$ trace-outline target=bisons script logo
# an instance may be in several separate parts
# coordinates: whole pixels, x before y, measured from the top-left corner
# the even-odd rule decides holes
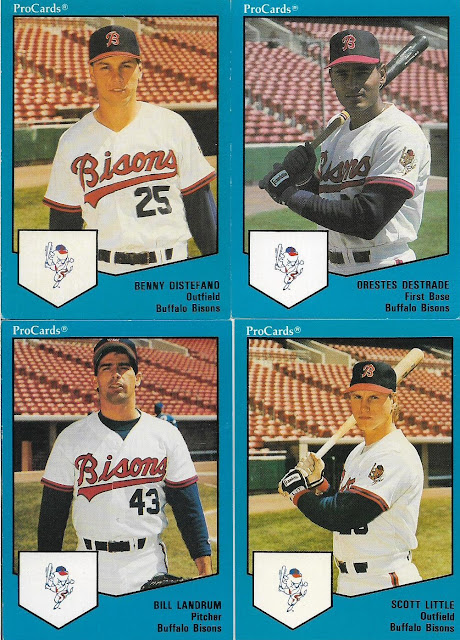
[[[349,35],[345,35],[342,39],[343,45],[342,49],[343,51],[356,49],[355,48],[356,43],[356,39],[354,35],[348,34]]]
[[[100,474],[97,469],[99,462],[90,452],[75,459],[75,467],[79,471],[77,496],[82,495],[89,501],[98,494],[116,489],[134,485],[161,482],[165,476],[167,468],[167,457],[160,461],[156,458],[147,457],[143,459],[137,457],[132,460],[122,458],[116,462],[112,462],[112,455],[108,455]],[[84,482],[91,486],[82,486]]]
[[[99,169],[99,161],[88,152],[74,159],[70,167],[73,174],[77,175],[82,188],[85,192],[84,201],[95,208],[100,200],[105,196],[120,190],[142,183],[158,180],[164,180],[172,178],[177,175],[178,169],[177,160],[173,150],[166,151],[160,150],[152,150],[146,153],[140,151],[132,156],[126,153],[114,161],[110,151],[106,151],[103,166]],[[104,182],[112,181],[116,176],[127,176],[141,172],[148,175],[136,176],[124,180],[113,182],[102,187],[94,188]]]
[[[350,487],[356,482],[356,478],[348,478],[344,484],[342,485],[343,480],[345,475],[345,470],[342,474],[341,485],[339,489],[340,493],[344,492],[349,491]]]
[[[332,162],[328,164],[328,155],[327,151],[323,151],[321,155],[319,172],[320,178],[320,193],[325,192],[336,192],[349,187],[363,185],[371,169],[371,159],[368,154],[360,159],[354,158],[350,160],[341,161],[336,165],[332,167]],[[325,185],[321,183],[328,182],[334,183],[331,185]]]
[[[107,45],[106,46],[108,47],[112,45],[119,45],[119,33],[115,31],[111,31],[107,33],[106,37],[107,41]]]
[[[374,374],[375,370],[375,366],[371,364],[366,364],[363,368],[363,372],[361,376],[361,378],[367,377],[372,378]]]

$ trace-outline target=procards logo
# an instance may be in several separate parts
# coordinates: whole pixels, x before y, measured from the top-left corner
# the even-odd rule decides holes
[[[64,600],[73,592],[75,580],[71,579],[67,570],[63,565],[57,566],[54,571],[53,566],[50,562],[45,571],[45,589],[50,590],[54,595],[54,605],[53,609],[59,609]]]
[[[68,9],[68,5],[66,4],[59,5],[55,3],[51,5],[42,5],[38,3],[34,3],[29,5],[23,5],[19,3],[15,3],[13,6],[13,13],[18,14],[58,14]]]
[[[259,6],[254,6],[250,4],[244,4],[244,13],[251,15],[256,15],[260,14],[267,15],[279,14],[284,15],[290,14],[295,12],[299,9],[297,5],[288,5],[284,4],[280,6],[273,6],[268,3],[264,3],[263,5]]]
[[[303,270],[304,261],[299,259],[299,255],[297,251],[294,247],[290,246],[283,250],[282,244],[278,244],[278,246],[275,250],[275,270],[281,271],[284,276],[284,282],[283,291],[289,289],[292,282],[302,274]]]
[[[293,568],[288,572],[284,564],[279,571],[279,581],[278,590],[288,596],[287,603],[287,612],[292,612],[296,604],[307,594],[308,582],[303,580],[302,574],[297,568]]]
[[[13,335],[16,336],[28,337],[29,336],[53,336],[60,335],[68,331],[68,327],[65,325],[61,326],[41,327],[38,325],[33,325],[29,327],[22,327],[19,325],[13,325]]]
[[[53,250],[52,242],[48,242],[45,248],[45,262],[44,266],[54,272],[54,281],[53,288],[59,288],[64,278],[73,270],[74,264],[74,259],[69,256],[68,249],[62,244],[57,244]]]
[[[276,328],[270,325],[268,325],[262,328],[255,328],[252,326],[247,326],[246,331],[246,335],[249,337],[278,337],[282,336],[287,337],[300,333],[300,327],[297,326],[293,328],[287,326],[280,328]]]

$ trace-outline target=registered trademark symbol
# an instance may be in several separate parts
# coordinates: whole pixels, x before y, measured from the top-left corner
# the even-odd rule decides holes
[[[296,334],[297,333],[300,333],[301,329],[299,326],[296,326],[294,330]]]
[[[63,4],[62,6],[62,10],[66,11],[68,9],[68,5],[67,4]]]
[[[293,11],[297,11],[298,10],[298,6],[296,5],[295,4],[292,8]]]
[[[62,330],[63,332],[67,332],[68,331],[68,327],[64,325],[63,327],[62,325]]]

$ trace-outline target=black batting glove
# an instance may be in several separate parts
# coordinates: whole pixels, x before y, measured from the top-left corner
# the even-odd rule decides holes
[[[279,483],[278,487],[278,491],[280,494],[290,498],[292,502],[296,505],[300,496],[310,491],[306,478],[300,470],[296,469],[291,469],[284,476]]]
[[[287,171],[283,167],[281,164],[275,164],[272,171],[267,174],[259,183],[259,188],[267,191],[267,192],[274,201],[281,204],[285,204],[287,200],[296,190],[295,182]]]
[[[286,170],[295,182],[296,185],[302,185],[308,182],[314,173],[316,164],[316,155],[314,150],[310,143],[306,141],[305,145],[301,145],[290,151],[283,160],[282,165]]]

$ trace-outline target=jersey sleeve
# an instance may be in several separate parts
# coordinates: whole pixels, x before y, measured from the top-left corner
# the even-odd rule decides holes
[[[191,458],[190,453],[183,437],[177,428],[167,423],[171,431],[171,445],[168,452],[168,461],[165,482],[166,486],[170,488],[183,488],[194,484],[198,479],[194,465]]]
[[[429,160],[430,155],[428,142],[422,132],[413,126],[402,126],[393,129],[376,147],[373,154],[374,160],[364,184],[382,184],[398,186],[408,191],[410,196],[414,195],[416,184],[418,180],[420,170]]]
[[[59,142],[53,163],[48,187],[45,195],[43,199],[43,203],[54,210],[66,213],[72,213],[81,214],[84,201],[84,194],[77,175],[72,173],[71,169],[72,159],[71,150],[66,140],[64,133]]]
[[[41,482],[46,486],[50,488],[65,492],[73,492],[75,475],[75,467],[70,458],[67,454],[63,445],[63,434],[61,434],[56,441],[49,456]]]
[[[406,460],[401,457],[396,450],[377,455],[373,461],[368,464],[366,468],[360,469],[360,474],[347,490],[352,493],[360,495],[369,499],[378,504],[382,512],[387,511],[396,501],[416,480],[416,472],[408,466]]]
[[[179,172],[181,195],[189,195],[197,190],[213,181],[216,177],[216,173],[214,169],[208,162],[204,156],[199,146],[194,134],[189,126],[184,119],[183,123],[182,140],[182,146],[179,161]]]

